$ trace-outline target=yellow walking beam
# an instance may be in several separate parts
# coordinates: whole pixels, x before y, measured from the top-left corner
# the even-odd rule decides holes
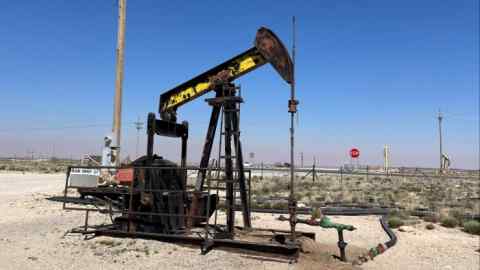
[[[262,27],[257,32],[255,42],[255,46],[215,67],[180,85],[166,92],[160,96],[160,106],[159,111],[162,119],[172,121],[176,121],[176,109],[180,106],[209,92],[215,89],[216,85],[233,81],[243,75],[254,70],[268,62],[273,66],[284,80],[288,83],[292,82],[292,74],[293,66],[288,52],[278,37],[269,29]]]

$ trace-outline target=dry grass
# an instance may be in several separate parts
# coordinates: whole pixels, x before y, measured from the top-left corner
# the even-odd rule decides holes
[[[0,171],[7,171],[24,172],[22,173],[28,172],[51,173],[65,173],[68,166],[77,165],[79,164],[79,161],[74,160],[54,159],[50,159],[48,160],[0,160]]]
[[[314,183],[311,176],[303,176],[298,173],[295,189],[298,202],[310,207],[320,207],[336,203],[345,204],[393,207],[409,211],[427,210],[441,213],[446,211],[448,215],[456,219],[458,223],[462,225],[464,215],[480,214],[480,186],[478,177],[464,178],[460,179],[447,177],[441,178],[434,177],[370,176],[327,174],[318,175]],[[254,177],[252,181],[252,196],[254,203],[257,199],[261,203],[256,205],[261,207],[266,205],[276,209],[276,202],[268,199],[270,197],[287,197],[289,177],[285,176],[266,176],[262,179]],[[434,216],[430,222],[437,222],[439,218]]]

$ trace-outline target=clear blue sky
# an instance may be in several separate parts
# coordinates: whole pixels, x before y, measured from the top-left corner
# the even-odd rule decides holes
[[[347,152],[353,145],[361,149],[361,163],[381,164],[383,144],[390,144],[393,166],[438,166],[438,142],[436,113],[440,107],[444,113],[445,152],[452,158],[454,167],[479,168],[479,1],[296,1],[128,1],[127,9],[127,23],[123,118],[124,151],[134,155],[136,133],[132,122],[152,111],[157,112],[159,94],[252,46],[256,30],[261,26],[270,27],[290,48],[291,40],[291,15],[297,15],[297,86],[300,103],[297,131],[297,157],[302,150],[307,164],[315,154],[320,164],[335,166],[348,162]],[[113,104],[117,8],[115,0],[95,1],[20,1],[0,0],[0,155],[22,155],[31,150],[39,153],[78,157],[82,153],[99,152],[104,134],[110,132]],[[242,137],[246,153],[255,151],[256,159],[275,162],[288,160],[288,134],[289,116],[287,112],[288,87],[270,66],[266,66],[236,81],[242,85],[245,102],[242,108]],[[179,120],[189,120],[191,128],[189,162],[198,162],[209,116],[209,108],[202,98],[179,109]],[[162,138],[158,148],[162,155],[174,160],[178,158],[179,142]],[[145,139],[142,131],[141,153],[145,151]]]

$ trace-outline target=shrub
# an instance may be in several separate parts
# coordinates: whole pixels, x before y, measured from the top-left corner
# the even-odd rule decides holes
[[[457,209],[452,209],[451,211],[450,209],[449,216],[450,216],[456,219],[459,226],[463,226],[463,222],[464,216],[463,212]]]
[[[272,209],[272,206],[270,202],[264,202],[262,205],[263,208],[268,209]]]
[[[288,209],[288,202],[275,202],[277,203],[272,203],[272,209]]]
[[[471,220],[464,223],[464,231],[468,233],[476,235],[480,235],[480,222],[479,222],[475,220]]]
[[[351,200],[351,202],[355,204],[360,202],[360,200],[357,196],[353,196]]]
[[[318,208],[316,208],[312,210],[312,218],[317,219],[321,218],[322,216],[321,210]]]
[[[410,218],[408,217],[410,216],[409,212],[402,210],[394,210],[390,212],[389,216],[392,217],[397,217],[403,220],[404,219]]]
[[[390,217],[388,221],[388,224],[390,228],[397,228],[404,225],[404,224],[403,220],[399,217],[393,216],[394,217]]]
[[[441,218],[440,221],[441,225],[447,228],[453,228],[457,226],[458,224],[457,220],[455,218],[448,216]]]
[[[428,230],[432,230],[436,228],[435,227],[432,223],[428,223],[430,224],[427,224],[425,228]]]
[[[267,194],[270,193],[270,190],[268,186],[263,186],[261,189],[261,193],[263,194]]]
[[[424,216],[423,219],[425,222],[435,223],[438,223],[439,221],[439,217],[436,215],[427,215],[429,216]]]

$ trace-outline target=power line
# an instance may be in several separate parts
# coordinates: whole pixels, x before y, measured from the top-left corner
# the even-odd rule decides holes
[[[74,129],[79,128],[87,128],[98,127],[109,126],[109,124],[88,124],[84,125],[75,125],[69,126],[49,127],[38,127],[32,128],[12,129],[6,129],[0,130],[0,132],[4,132],[21,131],[27,130],[30,131],[35,131],[54,130]]]
[[[111,124],[103,123],[100,123],[96,124],[89,124],[69,125],[65,126],[49,127],[45,126],[45,127],[22,128],[6,129],[0,129],[0,133],[18,132],[23,131],[42,131],[57,130],[76,129],[91,128],[102,127],[106,127],[111,126]],[[126,123],[136,123],[133,121],[129,121]]]

